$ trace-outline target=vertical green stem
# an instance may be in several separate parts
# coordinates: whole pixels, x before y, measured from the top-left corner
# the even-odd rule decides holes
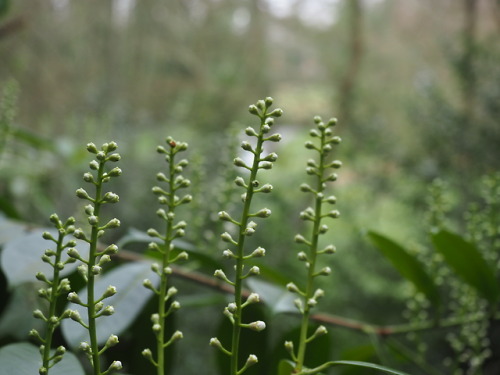
[[[97,254],[98,224],[92,226],[90,244],[87,275],[88,280],[87,287],[88,299],[87,303],[88,323],[92,358],[92,362],[94,375],[101,375],[99,352],[97,337],[96,319],[95,298],[94,290],[95,286],[95,276],[91,268],[95,265]],[[99,218],[102,196],[102,178],[104,171],[104,162],[100,161],[97,176],[94,211],[94,215]]]
[[[322,180],[325,168],[324,162],[325,158],[325,154],[323,150],[325,143],[325,136],[324,132],[321,132],[321,146],[319,150],[320,156],[320,162],[318,168],[318,172],[316,190],[317,192],[315,200],[315,214],[311,236],[311,243],[308,256],[309,263],[307,281],[304,300],[304,312],[302,317],[296,366],[295,368],[297,372],[301,371],[304,365],[304,361],[306,352],[308,327],[309,327],[310,307],[307,302],[314,295],[314,275],[316,268],[316,264],[318,244],[319,233],[321,221],[322,209],[322,196],[320,195],[324,190],[323,182]]]
[[[257,173],[259,168],[260,156],[263,150],[263,134],[260,130],[257,140],[254,157],[249,180],[241,219],[236,256],[236,267],[234,293],[236,308],[234,315],[234,322],[232,335],[231,364],[230,375],[237,375],[238,371],[239,347],[242,318],[242,282],[244,262],[243,263],[245,236],[244,232],[247,226],[250,212],[251,201],[254,193],[254,187],[253,183],[256,179]],[[265,116],[261,116],[261,129],[265,122]]]
[[[165,349],[164,345],[166,324],[165,325],[166,315],[166,303],[165,299],[167,294],[168,282],[167,274],[162,271],[161,276],[159,293],[158,308],[160,329],[157,334],[157,375],[164,375],[165,371]],[[169,154],[169,189],[170,195],[168,198],[168,212],[174,212],[175,204],[175,168],[174,157],[175,153],[172,147]],[[170,262],[170,250],[173,227],[172,219],[166,220],[166,232],[162,258],[162,270],[169,266]]]
[[[48,315],[49,319],[47,325],[47,333],[45,339],[42,366],[46,369],[48,374],[50,363],[50,352],[52,344],[52,339],[57,323],[53,323],[50,319],[56,315],[56,310],[58,294],[58,288],[60,281],[60,272],[59,267],[55,266],[54,269],[50,299],[49,313]],[[63,243],[65,234],[59,232],[57,243],[55,260],[54,265],[56,265],[61,261],[61,255],[63,248]]]

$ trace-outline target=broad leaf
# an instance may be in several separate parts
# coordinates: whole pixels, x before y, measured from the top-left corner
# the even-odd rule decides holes
[[[36,281],[35,274],[41,270],[49,279],[53,273],[53,269],[50,265],[43,262],[40,257],[44,254],[45,249],[55,249],[55,243],[41,238],[44,231],[50,232],[57,239],[57,231],[53,228],[48,229],[36,229],[21,237],[17,236],[13,239],[5,244],[1,256],[1,267],[7,278],[10,288],[23,282]],[[84,255],[88,252],[88,244],[82,241],[77,241],[77,250]],[[68,275],[76,269],[77,265],[73,264],[67,264],[60,274],[62,276]],[[67,257],[64,253],[61,260],[65,261]]]
[[[491,303],[494,304],[498,301],[500,294],[499,286],[492,269],[487,263],[475,245],[467,241],[462,237],[456,234],[443,230],[432,235],[432,241],[437,251],[441,253],[445,260],[460,278],[477,290],[480,295],[481,295]]]
[[[0,370],[1,374],[30,375],[38,374],[42,362],[38,347],[28,343],[16,343],[0,348]],[[62,361],[53,366],[50,370],[50,375],[84,375],[85,373],[80,363],[75,355],[70,352],[66,352],[63,357]]]
[[[389,260],[402,276],[412,283],[416,288],[419,291],[424,294],[427,298],[434,306],[439,307],[440,303],[440,297],[438,289],[431,277],[427,273],[423,265],[403,247],[390,239],[373,231],[367,233],[369,239],[376,248]]]
[[[104,300],[105,305],[112,305],[116,311],[111,317],[101,317],[97,319],[97,331],[99,344],[104,344],[111,334],[119,335],[122,332],[133,322],[147,302],[154,294],[143,287],[142,282],[145,278],[150,278],[154,282],[154,275],[150,268],[151,263],[143,261],[143,262],[130,263],[117,267],[97,280],[95,286],[95,296],[100,297],[110,284],[114,286],[119,290],[117,294]],[[65,319],[62,324],[62,331],[66,340],[71,347],[76,347],[83,341],[88,341],[88,331],[79,324],[69,319]],[[79,311],[83,321],[87,323],[87,312],[85,308],[79,305],[69,303],[67,308]],[[87,301],[87,294],[86,289],[78,292],[80,299],[85,302]]]
[[[19,221],[9,219],[1,215],[0,216],[0,246],[18,237],[24,236],[29,233],[34,229],[27,224],[23,223]]]

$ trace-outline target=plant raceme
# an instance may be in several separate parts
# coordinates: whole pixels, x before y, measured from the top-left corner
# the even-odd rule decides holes
[[[258,247],[250,252],[245,246],[245,239],[255,233],[257,225],[253,218],[268,218],[272,213],[267,207],[252,212],[252,201],[255,194],[262,193],[270,193],[273,188],[271,184],[262,184],[257,178],[259,170],[270,170],[277,159],[275,152],[264,156],[264,142],[277,142],[281,141],[281,135],[277,133],[269,135],[276,117],[281,117],[283,111],[279,109],[270,110],[273,100],[269,97],[264,100],[259,100],[256,104],[249,107],[249,112],[257,117],[260,123],[258,128],[248,127],[245,131],[246,135],[255,139],[254,145],[246,141],[242,141],[241,148],[251,154],[251,164],[249,165],[242,159],[238,157],[234,159],[234,165],[248,171],[246,179],[242,176],[235,178],[235,184],[245,191],[241,196],[243,205],[239,221],[235,219],[226,211],[219,212],[219,219],[232,224],[235,230],[232,236],[229,232],[224,232],[221,236],[222,240],[231,246],[223,252],[224,258],[231,259],[235,262],[235,271],[232,280],[220,269],[215,271],[214,276],[234,287],[234,301],[225,306],[224,313],[233,326],[230,349],[225,348],[219,339],[214,337],[210,341],[210,345],[218,348],[231,358],[230,375],[240,375],[249,367],[257,363],[258,359],[256,355],[249,354],[246,361],[242,366],[239,362],[240,338],[242,328],[258,331],[265,330],[266,324],[262,321],[244,322],[243,311],[248,305],[259,302],[259,294],[253,293],[244,301],[242,295],[243,281],[248,278],[260,274],[259,266],[247,266],[248,261],[254,258],[265,256],[265,249]]]
[[[66,349],[62,345],[51,351],[54,333],[63,319],[70,318],[85,328],[89,340],[81,342],[80,349],[88,357],[93,375],[107,375],[122,369],[121,361],[108,361],[103,356],[110,348],[118,344],[118,338],[114,333],[99,342],[96,320],[113,315],[115,309],[107,300],[118,293],[117,288],[111,284],[101,293],[96,292],[96,284],[104,266],[118,250],[117,245],[102,246],[98,242],[107,231],[120,226],[119,219],[104,220],[103,209],[105,205],[118,203],[118,195],[110,191],[104,192],[106,184],[123,173],[119,167],[108,166],[121,160],[115,142],[108,142],[98,148],[90,142],[86,149],[96,158],[90,162],[90,172],[85,173],[82,179],[93,187],[91,193],[80,187],[76,192],[77,197],[88,202],[84,209],[88,225],[83,229],[75,227],[75,219],[70,217],[63,223],[55,213],[49,218],[57,232],[56,236],[46,231],[42,237],[54,243],[56,248],[46,250],[41,259],[52,267],[52,276],[39,272],[35,277],[47,286],[39,290],[39,295],[48,302],[47,313],[37,309],[33,316],[42,320],[46,327],[43,334],[34,329],[29,333],[40,343],[41,363],[39,375],[47,375],[54,366],[63,359]],[[272,169],[278,157],[276,153],[264,151],[266,143],[280,142],[281,135],[272,131],[276,119],[284,114],[281,109],[272,109],[273,99],[268,97],[249,107],[249,112],[259,120],[256,127],[246,127],[245,134],[249,138],[241,143],[241,148],[248,154],[248,158],[235,157],[233,164],[244,172],[233,181],[242,192],[240,212],[219,211],[218,216],[227,229],[220,237],[228,246],[221,255],[231,262],[233,271],[227,274],[220,268],[213,273],[216,278],[223,281],[232,292],[231,299],[222,312],[231,324],[230,340],[214,337],[208,342],[228,357],[229,375],[240,375],[259,362],[259,358],[251,352],[242,353],[242,329],[260,332],[266,329],[265,321],[250,319],[247,307],[262,301],[256,292],[248,293],[244,290],[244,281],[260,274],[260,269],[253,261],[266,255],[266,250],[260,246],[250,246],[248,239],[257,231],[257,221],[271,217],[271,210],[265,207],[255,208],[255,198],[260,194],[269,194],[274,190],[271,184],[261,182],[261,171]],[[309,336],[311,313],[325,292],[316,287],[316,278],[331,274],[331,268],[324,265],[320,257],[336,252],[333,245],[322,246],[320,239],[328,230],[325,220],[339,218],[339,211],[330,208],[337,203],[335,196],[327,194],[329,183],[337,179],[336,169],[341,167],[341,162],[331,158],[332,151],[341,141],[332,131],[337,120],[332,119],[325,123],[318,117],[314,117],[315,128],[309,132],[314,141],[306,141],[306,148],[315,152],[316,158],[308,160],[306,172],[314,181],[299,188],[312,196],[312,205],[300,213],[300,218],[310,224],[310,234],[296,235],[294,241],[306,248],[298,253],[298,259],[305,264],[306,277],[302,285],[288,284],[288,290],[297,295],[295,306],[302,317],[299,337],[296,342],[286,341],[285,346],[293,361],[282,360],[279,375],[309,375],[316,374],[332,366],[348,365],[368,368],[399,375],[404,373],[374,364],[350,361],[328,361],[314,368],[305,367],[307,345],[316,338],[328,332],[322,324]],[[165,356],[167,347],[184,336],[177,330],[167,337],[167,317],[180,308],[180,304],[174,297],[178,291],[170,282],[170,276],[175,271],[174,263],[188,258],[188,253],[176,248],[176,241],[185,235],[186,222],[177,218],[178,207],[192,201],[191,195],[178,193],[192,183],[181,174],[189,162],[185,159],[178,160],[178,155],[188,148],[187,144],[167,137],[165,146],[158,146],[157,151],[164,156],[167,163],[166,173],[159,173],[155,176],[160,184],[152,189],[162,207],[155,212],[163,224],[162,230],[150,229],[146,232],[154,239],[149,245],[150,252],[157,254],[151,268],[155,275],[152,280],[146,278],[142,284],[154,293],[157,309],[150,317],[156,345],[142,350],[142,354],[156,369],[156,375],[164,375],[168,367]],[[71,287],[67,278],[61,278],[61,272],[68,263],[78,263],[78,271],[87,286],[79,296]],[[77,307],[57,313],[57,302],[64,297]],[[88,254],[82,255],[76,248],[76,239],[88,245]],[[68,258],[63,260],[62,255],[65,250]],[[69,234],[76,238],[68,240]],[[232,208],[227,211],[239,211]]]

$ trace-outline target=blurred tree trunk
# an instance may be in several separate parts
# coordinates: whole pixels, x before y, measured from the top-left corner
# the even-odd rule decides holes
[[[348,62],[347,70],[340,84],[339,91],[339,118],[342,123],[348,123],[351,117],[354,98],[354,94],[355,88],[359,74],[361,64],[364,50],[363,35],[363,23],[362,0],[348,0],[349,32],[349,52],[350,54]]]
[[[477,15],[478,11],[477,6],[477,0],[463,0],[464,21],[463,32],[463,55],[462,53],[460,68],[458,73],[462,82],[462,90],[463,110],[464,120],[468,123],[472,122],[475,114],[476,100],[476,75],[474,65],[476,50]]]

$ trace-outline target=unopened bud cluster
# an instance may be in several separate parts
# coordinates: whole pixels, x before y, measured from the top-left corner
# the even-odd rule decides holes
[[[43,262],[50,264],[53,269],[52,275],[48,277],[42,272],[36,273],[36,278],[47,285],[38,290],[38,295],[49,302],[49,312],[56,311],[56,306],[60,297],[66,295],[71,289],[69,280],[65,278],[61,280],[60,273],[68,263],[74,263],[76,260],[70,257],[63,261],[62,258],[63,251],[68,248],[73,248],[77,245],[75,240],[66,241],[66,236],[73,234],[75,230],[75,220],[72,216],[64,222],[60,220],[57,214],[50,215],[50,221],[57,231],[57,236],[54,237],[50,232],[44,232],[42,236],[45,239],[55,243],[55,250],[47,249],[42,257]],[[62,320],[68,318],[70,314],[69,310],[64,311],[61,315],[53,315],[47,316],[40,310],[38,309],[33,312],[33,316],[44,321],[46,325],[45,338],[35,329],[30,330],[30,336],[37,340],[40,344],[40,351],[42,359],[42,365],[39,370],[39,374],[48,374],[49,369],[55,364],[61,361],[66,350],[63,346],[57,347],[55,355],[50,353],[51,348],[50,346],[55,329],[59,326]]]
[[[149,249],[161,253],[161,265],[155,262],[150,269],[161,279],[158,290],[150,279],[145,279],[142,285],[155,293],[158,299],[158,312],[152,315],[152,329],[157,339],[157,353],[163,352],[169,345],[183,337],[180,331],[175,331],[167,341],[164,336],[166,329],[165,325],[167,316],[181,308],[179,302],[172,299],[177,293],[176,287],[168,287],[168,277],[172,272],[171,264],[181,260],[188,260],[188,255],[186,251],[177,252],[173,242],[176,238],[185,237],[185,229],[188,224],[184,221],[176,221],[176,207],[192,201],[192,196],[188,194],[181,196],[177,195],[178,191],[191,186],[191,181],[182,176],[183,169],[189,164],[185,158],[177,162],[176,155],[180,152],[186,151],[188,147],[187,143],[175,141],[172,137],[167,137],[165,146],[157,146],[157,152],[164,155],[168,166],[168,174],[157,173],[157,180],[163,186],[153,186],[152,191],[158,198],[158,202],[165,207],[157,210],[156,214],[164,222],[165,230],[161,233],[157,230],[152,228],[148,230],[148,235],[156,240],[149,244]],[[157,354],[158,360],[155,360],[151,349],[147,348],[142,351],[142,355],[158,368],[163,368],[164,364],[160,363],[165,356]]]
[[[328,232],[328,226],[322,223],[324,218],[338,218],[340,214],[336,209],[323,209],[324,204],[335,205],[337,200],[335,196],[324,195],[328,182],[336,181],[338,176],[333,170],[339,169],[342,165],[341,161],[331,159],[330,155],[334,146],[340,143],[341,139],[333,134],[332,128],[336,125],[337,119],[331,119],[326,123],[318,115],[313,119],[316,127],[310,131],[310,136],[314,139],[305,143],[305,147],[316,152],[316,158],[307,160],[306,173],[314,178],[314,184],[303,183],[300,187],[300,191],[313,195],[313,207],[308,207],[300,213],[301,220],[312,222],[312,232],[309,236],[295,235],[295,242],[306,247],[305,251],[300,251],[297,255],[298,260],[304,263],[307,270],[307,279],[303,289],[291,282],[287,286],[288,291],[297,294],[294,304],[301,314],[308,317],[311,311],[317,304],[319,299],[324,296],[324,290],[313,288],[313,280],[320,276],[328,276],[332,272],[330,267],[317,265],[318,255],[335,253],[335,248],[332,244],[322,248],[318,246],[320,236]],[[297,365],[295,369],[298,373],[302,369],[306,344],[318,337],[327,333],[325,326],[320,326],[312,335],[299,343],[299,348],[296,353],[291,341],[286,342],[285,347]],[[308,319],[303,320],[302,332],[306,332],[308,327]]]
[[[265,249],[260,247],[246,252],[245,245],[246,238],[254,235],[258,224],[251,219],[269,218],[271,211],[267,207],[256,211],[251,210],[251,202],[254,195],[258,193],[271,193],[273,189],[272,184],[262,184],[257,178],[258,170],[268,170],[272,168],[274,162],[279,158],[275,152],[264,155],[264,142],[277,142],[281,140],[281,134],[271,132],[275,119],[282,116],[283,112],[281,109],[270,110],[274,100],[269,97],[249,107],[249,112],[259,118],[260,125],[258,129],[247,127],[245,133],[250,139],[241,143],[241,149],[251,154],[252,164],[247,164],[240,156],[233,160],[234,165],[249,171],[248,177],[238,176],[234,181],[236,186],[244,189],[242,196],[243,208],[240,220],[233,218],[230,213],[223,211],[218,213],[219,219],[234,225],[234,233],[224,232],[221,236],[222,241],[227,243],[234,249],[224,249],[223,258],[235,260],[234,273],[234,278],[231,280],[222,269],[215,270],[214,276],[234,287],[239,295],[235,295],[235,302],[231,302],[224,310],[224,315],[229,319],[233,326],[233,332],[238,332],[244,327],[258,332],[264,330],[266,326],[262,320],[249,323],[244,323],[242,317],[244,308],[250,304],[259,302],[260,298],[257,294],[253,293],[242,303],[241,286],[244,279],[261,274],[258,266],[244,264],[253,259],[265,256]],[[258,362],[256,355],[250,355],[243,367],[238,368],[238,342],[232,342],[232,350],[225,349],[218,338],[211,338],[210,345],[219,348],[222,352],[231,357],[231,374],[241,374],[250,366]]]
[[[94,143],[87,144],[87,151],[95,156],[90,163],[90,172],[84,173],[83,180],[93,186],[94,194],[89,194],[84,188],[79,188],[76,192],[77,197],[90,202],[84,207],[84,211],[87,216],[87,223],[90,228],[90,233],[86,233],[84,229],[77,229],[73,232],[74,237],[88,243],[90,248],[88,258],[83,257],[75,248],[68,249],[68,255],[72,260],[81,262],[77,269],[79,273],[87,283],[87,296],[94,295],[93,286],[95,282],[88,282],[93,280],[103,272],[103,266],[111,260],[111,256],[117,253],[118,247],[112,243],[102,251],[97,251],[97,241],[109,229],[119,228],[120,224],[119,219],[102,220],[101,211],[104,205],[117,203],[119,199],[118,195],[111,191],[103,192],[105,185],[112,179],[119,176],[123,173],[119,167],[108,167],[109,163],[117,163],[121,158],[116,151],[118,147],[115,142],[104,143],[99,149]],[[76,292],[69,293],[67,298],[70,302],[80,306],[87,310],[87,319],[84,321],[77,309],[69,312],[69,317],[90,331],[95,324],[90,324],[100,317],[114,315],[114,306],[105,304],[105,300],[115,295],[117,291],[114,286],[110,286],[99,296],[83,301]],[[97,341],[92,338],[96,335],[91,333],[91,343],[81,343],[81,348],[87,355],[95,368],[100,368],[99,357],[109,348],[118,343],[118,337],[114,335],[110,336],[103,348],[99,349]],[[108,374],[121,368],[120,361],[114,361],[104,373]]]

